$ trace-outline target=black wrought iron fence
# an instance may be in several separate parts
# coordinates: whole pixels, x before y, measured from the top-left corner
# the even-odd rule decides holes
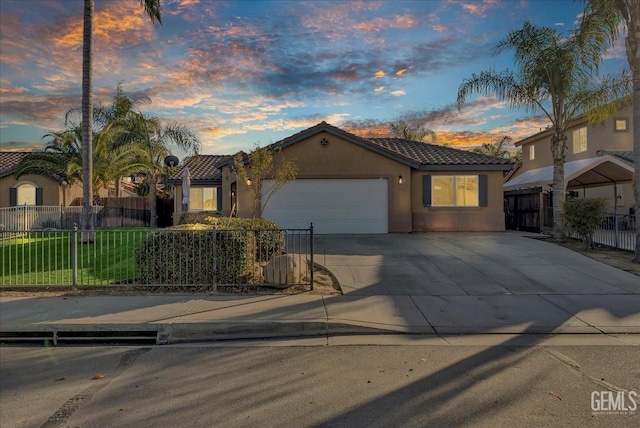
[[[265,285],[284,288],[294,285],[306,285],[312,288],[314,259],[313,225],[308,229],[169,230],[117,229],[96,230],[92,242],[86,242],[88,237],[75,227],[71,230],[0,230],[1,239],[0,254],[1,265],[0,286],[22,285],[56,285],[83,286],[121,284],[172,286],[178,285],[216,287],[220,285]]]

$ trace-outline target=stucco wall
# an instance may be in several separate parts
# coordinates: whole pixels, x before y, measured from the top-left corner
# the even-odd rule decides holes
[[[479,171],[461,170],[459,171],[412,171],[412,181],[415,185],[411,188],[413,231],[505,231],[504,214],[504,198],[502,188],[503,171]],[[488,198],[486,207],[424,207],[423,202],[423,194],[422,183],[424,175],[482,175],[487,175]]]
[[[618,151],[633,151],[633,116],[631,107],[625,107],[603,122],[595,124],[589,124],[583,123],[572,127],[567,130],[567,149],[566,162],[582,159],[597,157],[597,151],[601,150]],[[522,145],[522,167],[513,176],[514,178],[526,171],[552,165],[553,161],[550,146],[550,135],[542,134],[539,138],[533,139]],[[573,153],[573,131],[585,126],[587,127],[587,150],[580,153]],[[615,132],[615,121],[619,118],[628,118],[628,132]],[[529,149],[530,145],[535,145],[535,160],[529,160]]]
[[[48,206],[59,206],[64,204],[64,197],[62,188],[56,181],[46,177],[37,175],[27,175],[22,177],[17,181],[12,174],[1,179],[0,180],[0,207],[10,207],[10,189],[22,183],[30,183],[39,188],[43,188],[43,205]],[[70,203],[72,199],[67,199],[66,206]]]
[[[297,179],[355,178],[387,178],[389,183],[389,232],[434,231],[504,231],[502,179],[502,171],[444,171],[440,172],[414,171],[408,166],[328,133],[322,132],[285,148],[279,156],[285,159],[294,160],[298,169]],[[487,174],[489,190],[487,207],[457,208],[431,208],[422,206],[422,178],[423,174],[458,175],[472,175]],[[237,207],[239,216],[251,216],[253,211],[252,204],[253,199],[245,182],[237,182]],[[238,178],[226,167],[223,173],[223,214],[228,215],[231,209],[230,185]],[[324,139],[329,140],[328,144],[324,146],[319,143]],[[403,182],[399,184],[400,175]]]
[[[411,218],[411,168],[405,165],[326,132],[321,132],[286,148],[276,155],[274,162],[276,166],[283,159],[294,161],[297,167],[297,179],[355,178],[386,178],[390,184],[388,197],[389,203],[389,232],[408,232],[412,231]],[[237,207],[239,216],[251,216],[253,211],[253,198],[245,183],[238,182]],[[232,182],[236,181],[236,176],[226,168],[223,172],[223,214],[228,214],[230,210],[230,187]],[[323,146],[319,143],[325,138],[329,143]],[[398,183],[399,176],[403,176],[403,185]]]

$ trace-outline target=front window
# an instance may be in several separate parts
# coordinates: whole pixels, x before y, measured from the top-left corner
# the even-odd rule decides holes
[[[36,205],[36,188],[33,184],[25,183],[17,186],[16,203],[18,205]]]
[[[479,206],[479,188],[478,184],[479,180],[479,176],[432,176],[432,206]]]
[[[578,129],[573,132],[573,153],[579,153],[587,151],[587,127],[582,128]]]
[[[196,211],[218,211],[217,202],[217,196],[218,188],[203,188],[193,187],[190,189],[189,210]]]

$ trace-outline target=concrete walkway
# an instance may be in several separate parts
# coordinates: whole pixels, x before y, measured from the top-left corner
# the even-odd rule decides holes
[[[327,266],[341,282],[344,296],[297,295],[211,295],[16,297],[0,297],[0,330],[5,336],[25,332],[71,332],[140,331],[157,332],[157,344],[209,340],[287,337],[327,337],[362,334],[547,334],[569,333],[616,334],[640,334],[640,278],[572,252],[559,246],[524,237],[516,233],[496,234],[432,234],[410,235],[322,236],[317,245],[317,261]]]

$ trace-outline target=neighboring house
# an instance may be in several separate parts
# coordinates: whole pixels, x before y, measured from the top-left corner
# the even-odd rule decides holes
[[[200,155],[187,158],[183,165],[177,168],[166,182],[173,185],[175,189],[174,196],[174,224],[177,224],[183,212],[182,204],[183,196],[182,185],[184,168],[188,166],[190,177],[190,189],[189,202],[187,212],[206,212],[217,213],[221,212],[222,198],[221,185],[222,187],[222,174],[220,169],[215,165],[230,157],[227,155]]]
[[[69,185],[63,180],[58,177],[49,177],[38,175],[26,175],[16,179],[14,174],[21,160],[28,152],[6,151],[0,151],[0,208],[15,206],[33,206],[37,205],[52,206],[68,206],[74,198],[82,196],[82,184]]]
[[[609,201],[608,211],[628,215],[634,204],[633,197],[633,122],[632,105],[621,109],[605,121],[591,125],[584,116],[571,123],[567,129],[567,152],[565,166],[565,181],[567,190],[580,197],[606,197]],[[551,129],[547,129],[514,144],[522,149],[522,163],[507,176],[504,183],[505,195],[511,218],[507,227],[536,230],[552,225],[549,215],[551,211],[551,186],[553,179],[553,161],[550,147]]]
[[[297,167],[296,179],[279,190],[262,210],[262,216],[275,221],[285,228],[308,228],[311,221],[317,233],[373,233],[431,231],[504,231],[503,196],[502,185],[504,172],[513,168],[510,160],[419,142],[393,138],[362,138],[323,122],[271,145],[281,149],[275,157],[275,164],[282,158],[294,161]],[[221,168],[222,214],[227,216],[236,210],[238,216],[247,217],[252,215],[253,201],[247,183],[239,182],[233,170],[233,158],[227,158],[217,164]],[[270,185],[267,179],[263,186]]]

